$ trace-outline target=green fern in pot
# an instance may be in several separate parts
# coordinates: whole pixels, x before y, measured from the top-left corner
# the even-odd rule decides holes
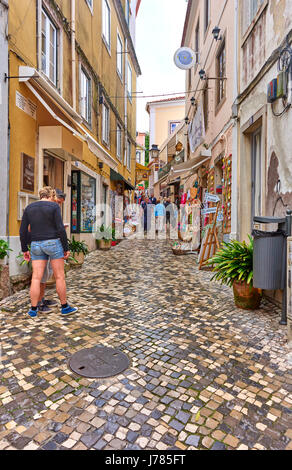
[[[233,288],[235,303],[239,308],[250,309],[254,309],[259,307],[262,295],[260,290],[253,288],[253,240],[249,235],[249,243],[232,240],[229,242],[223,242],[223,248],[217,252],[209,262],[208,264],[213,267],[214,274],[211,280],[218,281]]]

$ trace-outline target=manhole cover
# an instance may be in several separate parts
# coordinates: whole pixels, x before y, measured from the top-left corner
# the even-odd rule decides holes
[[[130,364],[128,357],[122,352],[116,349],[103,346],[96,346],[96,347],[81,350],[74,354],[69,361],[69,366],[73,372],[81,376],[89,378],[105,378],[112,377],[126,370]]]

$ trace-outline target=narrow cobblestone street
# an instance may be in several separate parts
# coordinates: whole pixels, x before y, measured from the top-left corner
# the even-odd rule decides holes
[[[198,271],[195,255],[180,257],[172,254],[169,242],[157,241],[124,241],[109,252],[96,251],[90,254],[81,270],[70,270],[67,279],[70,303],[79,306],[78,313],[68,318],[61,318],[59,311],[32,320],[25,315],[29,302],[28,291],[23,291],[1,303],[1,345],[2,351],[0,387],[0,449],[105,449],[187,450],[196,449],[292,449],[292,379],[286,344],[286,328],[279,325],[280,312],[265,301],[260,310],[254,312],[235,309],[231,289],[210,282],[211,272]],[[130,368],[121,375],[105,380],[90,380],[79,377],[69,370],[68,360],[75,351],[101,344],[115,347],[127,354],[131,362]]]

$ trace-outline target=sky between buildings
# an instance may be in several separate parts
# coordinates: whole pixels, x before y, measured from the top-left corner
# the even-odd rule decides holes
[[[181,45],[182,36],[187,4],[186,0],[142,0],[137,20],[136,31],[136,51],[142,72],[142,76],[138,80],[138,91],[142,91],[144,95],[150,95],[163,94],[177,92],[182,93],[185,89],[185,72],[176,67],[173,60],[174,54]],[[164,98],[159,96],[148,98],[137,98],[137,131],[149,131],[149,116],[145,109],[147,101],[154,101]],[[142,95],[138,93],[137,96]]]

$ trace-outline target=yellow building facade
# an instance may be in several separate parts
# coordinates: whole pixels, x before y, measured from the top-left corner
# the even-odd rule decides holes
[[[95,226],[110,222],[106,218],[106,211],[101,210],[99,204],[111,204],[115,194],[128,194],[135,186],[136,128],[136,103],[134,98],[136,90],[136,80],[141,72],[135,51],[133,30],[136,16],[136,3],[122,0],[11,0],[9,11],[9,111],[10,133],[9,230],[10,242],[16,256],[20,250],[19,239],[19,229],[24,208],[38,198],[38,192],[41,187],[49,185],[62,190],[67,195],[63,210],[63,221],[69,225],[68,236],[72,234],[88,243],[92,250],[95,246],[93,234]],[[15,274],[18,269],[12,255],[11,274]]]

